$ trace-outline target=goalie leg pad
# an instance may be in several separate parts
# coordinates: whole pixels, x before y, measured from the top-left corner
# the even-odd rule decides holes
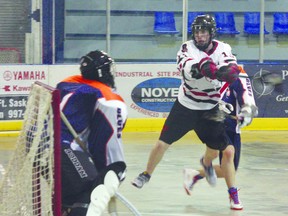
[[[115,172],[111,170],[107,172],[104,179],[104,184],[110,196],[111,197],[115,195],[116,191],[117,191],[120,184],[119,180]]]
[[[88,210],[86,216],[101,216],[101,215],[105,209],[111,197],[108,191],[105,186],[106,185],[100,184],[93,190],[90,197],[91,201],[89,205]]]
[[[86,216],[97,216],[102,214],[109,202],[111,197],[113,197],[118,189],[120,183],[119,179],[114,171],[110,170],[106,174],[104,178],[104,184],[101,184],[96,187],[92,192],[90,198],[91,199]]]

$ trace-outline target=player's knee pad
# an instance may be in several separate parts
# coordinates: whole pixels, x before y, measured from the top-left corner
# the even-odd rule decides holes
[[[101,215],[105,209],[111,197],[105,185],[101,184],[100,183],[92,192],[90,198],[91,199],[86,216],[101,216]]]
[[[117,161],[119,162],[115,162],[111,164],[106,168],[108,171],[111,170],[115,172],[118,177],[119,181],[123,181],[125,179],[126,173],[126,166],[125,162],[121,161]]]

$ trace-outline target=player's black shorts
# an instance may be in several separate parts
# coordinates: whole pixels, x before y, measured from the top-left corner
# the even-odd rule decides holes
[[[75,151],[68,147],[62,147],[61,161],[62,185],[62,203],[66,204],[72,204],[81,200],[81,202],[85,201],[89,203],[90,201],[90,193],[94,187],[95,183],[98,173],[92,160],[87,153],[80,151]]]
[[[187,108],[180,104],[178,100],[176,100],[168,116],[162,129],[161,134],[159,139],[169,144],[171,144],[179,139],[185,135],[188,131],[194,130],[201,141],[206,144],[210,148],[223,151],[229,143],[229,139],[225,131],[225,127],[224,122],[219,122],[208,119],[204,117],[219,111],[217,106],[210,110],[192,110]]]

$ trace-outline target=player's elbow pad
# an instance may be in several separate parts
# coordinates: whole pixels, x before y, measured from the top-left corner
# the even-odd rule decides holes
[[[218,70],[216,74],[216,78],[221,81],[226,81],[224,82],[232,83],[238,79],[238,76],[240,72],[238,65],[234,63],[232,63],[226,66],[223,66]]]

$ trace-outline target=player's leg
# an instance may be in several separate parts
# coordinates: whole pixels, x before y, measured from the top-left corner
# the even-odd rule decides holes
[[[169,147],[170,145],[160,140],[158,140],[154,147],[152,149],[150,153],[149,158],[147,164],[146,171],[145,171],[141,173],[131,182],[133,186],[137,187],[138,188],[142,188],[145,183],[149,182],[151,175],[155,169],[156,167],[162,159],[166,151]]]
[[[221,168],[228,188],[236,186],[235,185],[235,173],[234,160],[234,156],[235,150],[233,145],[228,145],[224,151],[222,151],[222,153]]]
[[[226,133],[230,140],[230,142],[234,147],[234,164],[235,170],[237,170],[239,165],[241,152],[241,138],[240,134],[235,132],[236,131],[228,131],[227,129]],[[224,153],[220,152],[219,157],[219,162],[221,166],[222,160],[223,154]]]
[[[68,205],[62,204],[62,216],[86,216],[86,215],[90,200],[90,191],[85,191],[87,192],[82,192],[81,194],[77,195],[77,200],[74,200],[74,202],[72,205]]]
[[[236,210],[242,210],[243,208],[243,206],[238,196],[238,190],[235,184],[235,174],[236,174],[234,162],[234,158],[235,150],[233,145],[229,145],[223,152],[223,155],[221,163],[221,168],[223,172],[226,183],[228,188],[228,192],[230,197],[230,208]]]
[[[241,153],[241,137],[239,133],[230,132],[233,134],[231,135],[228,134],[228,135],[230,138],[232,140],[235,151],[234,158],[234,163],[235,171],[237,171],[239,166]]]
[[[178,140],[194,127],[195,122],[196,122],[199,115],[193,114],[191,110],[188,109],[182,105],[176,100],[165,122],[160,135],[159,139],[151,150],[145,171],[141,173],[131,182],[134,186],[138,188],[142,188],[144,184],[148,182],[157,165],[158,165],[167,150],[172,143]]]
[[[200,162],[204,170],[206,179],[211,186],[215,186],[217,181],[217,177],[213,166],[212,163],[212,162],[216,157],[217,159],[218,154],[218,150],[213,149],[207,146],[206,145],[206,150],[204,155],[201,159]]]
[[[228,143],[226,139],[225,132],[225,127],[224,122],[207,119],[206,116],[214,115],[212,114],[217,111],[218,111],[218,107],[216,107],[211,110],[207,111],[204,112],[203,117],[199,123],[197,125],[195,129],[195,132],[202,142],[206,144],[206,150],[203,157],[201,158],[200,162],[204,170],[206,179],[211,186],[215,186],[217,181],[217,178],[216,173],[212,164],[213,160],[218,157],[219,151],[223,148],[225,148]]]
[[[227,134],[231,141],[233,145],[234,150],[233,159],[233,163],[234,173],[233,175],[232,166],[230,169],[230,173],[229,175],[229,170],[224,171],[225,167],[225,155],[225,150],[222,154],[221,167],[223,171],[224,174],[227,174],[228,171],[228,176],[225,176],[226,183],[228,188],[228,192],[230,197],[230,205],[231,209],[238,210],[242,210],[243,206],[238,196],[238,190],[236,186],[235,185],[235,175],[236,171],[238,168],[240,160],[241,148],[241,139],[240,134],[231,131],[227,131]],[[228,167],[231,166],[231,162],[232,161],[230,161],[228,166]]]
[[[126,164],[123,162],[116,162],[111,164],[104,169],[98,174],[97,179],[94,184],[92,192],[90,198],[91,200],[88,208],[87,215],[88,216],[94,216],[101,215],[107,206],[112,196],[113,197],[114,196],[118,189],[121,181],[123,181],[125,177],[126,168]]]
[[[239,165],[241,152],[241,139],[240,134],[232,131],[227,131],[227,134],[231,142],[234,147],[234,164],[235,170],[237,170]],[[213,166],[215,170],[217,177],[218,178],[222,178],[224,177],[223,172],[221,168],[222,159],[223,155],[222,151],[220,151],[219,156],[219,164],[221,165],[215,165]],[[199,175],[203,177],[205,177],[205,173],[203,169],[201,169],[197,171],[199,171]]]
[[[91,187],[93,183],[97,176],[97,172],[93,162],[89,159],[89,155],[84,152],[80,151],[75,151],[68,147],[62,149],[61,161],[62,185],[62,209],[66,209],[66,213],[70,216],[85,216],[87,211],[88,205],[90,201],[90,197]]]
[[[187,168],[183,170],[184,184],[184,188],[187,194],[190,195],[192,190],[194,186],[197,182],[205,177],[205,173],[204,169],[194,170],[196,169]],[[235,150],[234,157],[234,165],[236,171],[239,165],[241,152],[241,139],[240,134],[237,133],[233,131],[227,131],[227,134],[230,140],[233,145]],[[224,178],[223,172],[221,168],[221,161],[223,156],[222,151],[220,151],[219,156],[219,165],[213,165],[215,171],[217,176],[217,178]]]
[[[101,184],[95,187],[92,192],[90,196],[90,202],[86,216],[100,216],[104,211],[108,204],[110,200],[115,194],[118,189],[120,182],[115,172],[111,170],[106,173],[104,180],[104,184]]]

